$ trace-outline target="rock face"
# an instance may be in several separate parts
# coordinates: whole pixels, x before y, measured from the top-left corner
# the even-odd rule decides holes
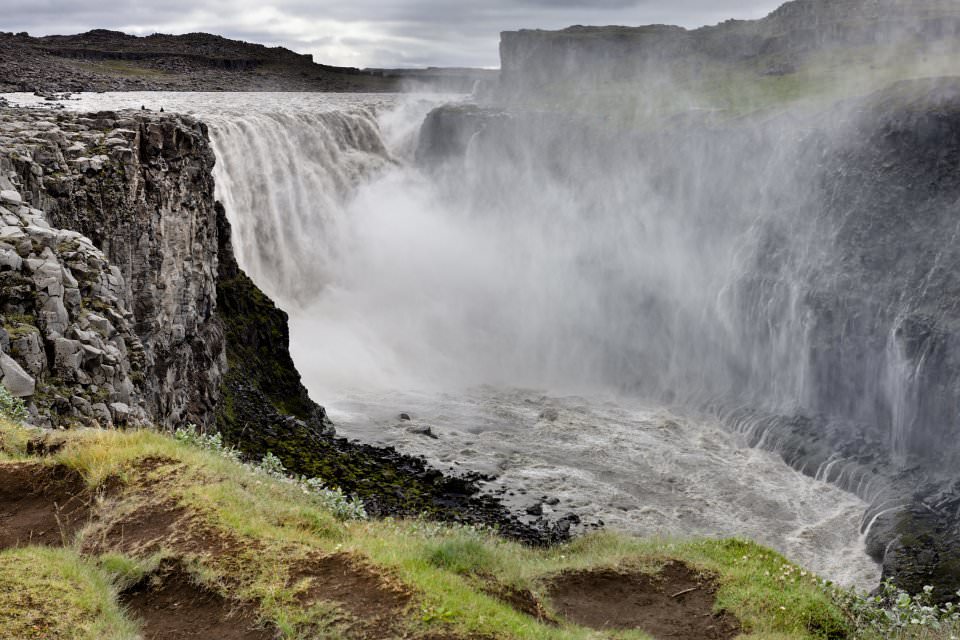
[[[281,397],[272,386],[245,407],[249,413],[285,421],[288,412],[319,425],[318,432],[329,431],[322,410],[307,397],[287,352],[286,340],[250,342],[252,336],[286,335],[286,319],[251,282],[236,291],[233,282],[246,277],[236,267],[222,210],[214,201],[211,171],[214,161],[205,126],[187,117],[144,113],[102,113],[84,116],[44,110],[0,109],[0,261],[2,373],[5,386],[30,401],[38,420],[56,425],[149,423],[171,428],[191,423],[212,428],[223,411],[230,349],[242,339],[245,357],[231,359],[236,367],[254,360],[272,373],[243,382],[257,394],[260,386],[283,380],[286,404],[274,409]],[[229,314],[256,306],[271,309],[252,330],[245,325],[253,316],[235,317]],[[217,310],[221,271],[227,281],[226,313]],[[232,417],[246,423],[249,416],[231,405]],[[231,379],[243,378],[236,368]]]
[[[246,429],[268,434],[280,423],[286,431],[298,433],[304,440],[333,435],[333,429],[326,417],[325,411],[310,399],[290,356],[287,314],[278,308],[237,265],[231,242],[230,226],[222,207],[217,204],[218,236],[220,240],[217,295],[218,314],[225,330],[228,371],[221,383],[223,403],[217,417],[219,431],[236,443]]]
[[[44,278],[49,291],[36,298],[53,371],[61,382],[87,383],[86,378],[65,377],[58,371],[82,359],[96,359],[96,353],[80,354],[77,331],[68,332],[68,324],[85,311],[97,314],[91,324],[109,334],[117,323],[110,312],[125,314],[126,330],[137,338],[127,346],[131,368],[139,384],[134,402],[130,380],[122,382],[125,393],[108,400],[141,406],[149,417],[168,427],[191,422],[211,424],[224,365],[222,331],[215,317],[216,291],[217,234],[210,172],[214,160],[201,125],[187,119],[99,114],[94,117],[54,116],[48,111],[12,111],[7,113],[3,132],[9,151],[2,165],[22,191],[23,198],[37,208],[29,214],[43,220],[31,233],[47,237],[46,264],[25,265]],[[100,267],[84,255],[84,265],[65,251],[71,241],[82,248],[101,248]],[[83,289],[76,293],[77,282],[102,277],[105,283],[88,294],[116,298],[85,302]],[[73,268],[60,274],[55,258],[59,255]]]

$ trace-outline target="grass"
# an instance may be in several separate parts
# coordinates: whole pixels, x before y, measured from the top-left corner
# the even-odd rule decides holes
[[[0,552],[0,638],[12,640],[134,640],[139,637],[137,626],[126,617],[117,602],[117,585],[109,573],[71,549],[51,549],[28,547]]]
[[[79,61],[70,61],[71,65],[81,70],[90,72],[103,73],[122,77],[161,80],[174,78],[175,74],[163,70],[141,65],[134,61],[112,60],[104,60],[95,62]]]
[[[178,533],[148,554],[99,548],[99,556],[82,557],[74,550],[26,549],[8,552],[0,566],[0,584],[7,583],[4,610],[68,611],[76,632],[48,632],[51,638],[126,638],[130,628],[116,605],[116,591],[150,573],[163,557],[178,557],[201,584],[239,600],[259,602],[263,618],[271,622],[289,639],[341,633],[349,617],[330,602],[301,607],[296,596],[305,587],[291,578],[297,568],[328,554],[348,554],[412,595],[399,627],[414,637],[434,632],[529,639],[644,638],[639,632],[605,634],[566,624],[554,627],[542,624],[488,594],[492,582],[530,591],[545,602],[549,579],[564,570],[606,567],[652,572],[674,558],[719,577],[718,605],[740,618],[747,638],[759,640],[842,637],[845,619],[813,577],[772,551],[743,540],[643,540],[611,533],[592,534],[551,549],[530,549],[484,531],[417,520],[341,521],[293,484],[281,482],[235,461],[152,431],[77,430],[66,434],[66,445],[46,461],[79,471],[91,489],[110,483],[124,489],[99,503],[97,518],[80,533],[76,549],[89,548],[115,522],[131,513],[162,503],[188,511],[190,518],[178,522]],[[7,458],[23,459],[27,440],[38,435],[28,428],[1,423],[0,444]],[[34,589],[30,600],[11,599],[12,586],[24,580],[48,587]],[[195,534],[197,539],[218,541],[220,552],[182,546],[185,538]],[[37,576],[20,577],[20,564],[29,564]]]

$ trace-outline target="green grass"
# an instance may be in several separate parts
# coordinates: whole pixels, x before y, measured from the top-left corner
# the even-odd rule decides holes
[[[602,633],[563,623],[557,628],[543,624],[489,595],[491,582],[530,591],[545,603],[549,580],[562,571],[604,567],[653,572],[674,558],[718,577],[717,607],[727,609],[743,622],[744,638],[774,640],[840,637],[845,618],[811,576],[771,550],[740,540],[643,540],[613,533],[596,533],[550,549],[528,548],[483,531],[416,520],[341,521],[293,484],[283,483],[231,460],[152,431],[68,431],[67,445],[47,461],[79,471],[91,488],[119,483],[125,488],[99,503],[97,517],[79,534],[78,549],[101,537],[110,524],[135,511],[164,502],[188,510],[192,517],[147,557],[102,550],[103,556],[85,560],[72,551],[28,551],[44,558],[51,591],[35,590],[29,608],[59,610],[64,600],[70,612],[86,621],[75,634],[48,637],[86,639],[87,629],[103,638],[122,638],[126,628],[116,606],[115,591],[148,575],[163,558],[179,558],[199,582],[231,598],[259,602],[262,616],[276,626],[285,638],[336,637],[347,617],[334,603],[319,602],[307,608],[298,604],[297,595],[305,586],[290,579],[298,567],[325,554],[347,554],[411,595],[410,605],[402,616],[401,628],[415,636],[437,632],[507,638],[582,640],[589,638],[644,638],[640,632]],[[23,457],[27,439],[40,437],[28,428],[1,424],[0,443],[8,457]],[[219,554],[184,547],[181,541],[193,531],[205,539],[220,537],[230,550]],[[0,578],[14,585],[22,579],[9,563]],[[9,612],[28,603],[14,599],[6,605]]]
[[[137,626],[125,616],[116,599],[117,587],[109,573],[71,549],[49,549],[30,547],[0,552],[0,638],[12,640],[42,639],[47,640],[132,640],[139,638]]]

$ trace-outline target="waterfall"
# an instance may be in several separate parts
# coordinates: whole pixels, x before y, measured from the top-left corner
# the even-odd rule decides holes
[[[893,277],[877,281],[875,292],[863,290],[864,282],[882,275],[849,262],[884,242],[884,236],[849,239],[870,226],[870,197],[830,167],[831,157],[856,144],[850,121],[799,124],[788,119],[658,131],[621,131],[604,126],[601,120],[540,113],[511,114],[459,106],[426,113],[435,103],[403,102],[375,108],[257,110],[209,120],[218,157],[217,188],[234,225],[241,265],[292,314],[295,331],[326,337],[305,347],[301,366],[318,387],[451,388],[485,384],[588,392],[612,391],[681,407],[743,407],[788,418],[805,415],[865,425],[887,440],[891,456],[905,464],[923,415],[915,374],[917,358],[903,354],[885,327],[911,310],[884,292],[902,285]],[[822,461],[795,460],[799,468],[822,465]],[[789,458],[785,434],[776,445]]]
[[[280,299],[289,302],[315,299],[332,281],[344,247],[342,214],[358,186],[395,162],[385,145],[373,109],[363,107],[342,111],[309,112],[305,111],[254,113],[241,117],[214,119],[212,139],[219,159],[215,171],[219,198],[231,215],[239,261],[264,289]]]

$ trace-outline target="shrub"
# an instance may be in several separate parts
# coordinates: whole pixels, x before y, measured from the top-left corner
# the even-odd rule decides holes
[[[236,460],[240,460],[240,453],[230,445],[224,443],[221,433],[207,434],[201,433],[195,424],[190,424],[185,428],[178,428],[173,435],[178,442],[192,446],[215,453],[225,458]]]
[[[4,386],[0,383],[0,416],[6,419],[19,424],[25,421],[28,417],[28,413],[24,402],[19,398],[13,397]]]
[[[874,595],[861,594],[855,590],[845,590],[827,585],[834,600],[847,616],[855,627],[855,638],[886,638],[911,637],[918,632],[955,631],[960,624],[960,605],[953,603],[942,605],[934,604],[932,597],[933,587],[926,586],[922,594],[912,595],[898,588],[889,580],[884,582],[878,594]],[[938,637],[925,633],[923,637]],[[944,633],[943,637],[954,637]]]
[[[366,520],[368,515],[361,500],[345,495],[339,488],[327,487],[321,479],[291,476],[279,458],[270,451],[256,464],[246,464],[247,467],[280,481],[297,485],[304,493],[308,494],[340,520]],[[224,442],[221,433],[202,434],[195,425],[191,424],[184,428],[178,428],[174,434],[175,439],[182,444],[197,447],[235,461],[240,461],[241,455],[239,451]]]
[[[428,560],[432,565],[461,574],[477,573],[487,568],[493,561],[492,555],[482,540],[470,537],[457,537],[440,542],[429,551]]]

